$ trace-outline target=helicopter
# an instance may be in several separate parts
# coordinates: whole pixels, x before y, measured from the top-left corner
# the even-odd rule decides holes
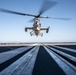
[[[26,33],[28,30],[32,30],[30,33],[31,37],[33,35],[39,36],[43,36],[43,33],[39,32],[42,30],[45,30],[47,34],[49,31],[50,27],[45,28],[41,27],[40,19],[43,18],[48,18],[55,19],[66,20],[70,20],[70,18],[56,18],[45,16],[41,16],[43,13],[57,4],[57,2],[46,0],[44,0],[44,1],[38,15],[27,14],[13,11],[5,9],[2,9],[1,7],[0,11],[3,12],[15,14],[20,15],[26,16],[30,16],[35,17],[31,20],[30,21],[30,22],[34,22],[32,27],[25,27],[24,31],[25,30]]]

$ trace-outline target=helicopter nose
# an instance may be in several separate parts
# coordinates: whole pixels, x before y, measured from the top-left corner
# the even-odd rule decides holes
[[[40,29],[38,26],[37,28],[38,32]]]

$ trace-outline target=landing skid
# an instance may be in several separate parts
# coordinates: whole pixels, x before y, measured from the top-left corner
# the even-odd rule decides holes
[[[33,30],[32,32],[31,30],[30,35],[33,36],[31,35],[36,35]],[[39,33],[38,36],[41,36],[42,38],[43,34],[44,33]]]

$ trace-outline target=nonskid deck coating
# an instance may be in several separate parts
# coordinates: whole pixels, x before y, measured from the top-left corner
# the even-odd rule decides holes
[[[27,67],[28,68],[24,69],[17,70],[22,73],[18,74],[19,75],[24,75],[22,74],[29,75],[47,75],[45,74],[50,75],[57,75],[55,74],[62,75],[67,75],[65,74],[69,75],[70,74],[68,73],[65,71],[63,70],[61,65],[61,68],[56,61],[55,60],[54,58],[53,60],[53,56],[50,56],[46,49],[42,46],[37,45],[36,47],[35,45],[36,49],[33,49],[33,53],[32,54],[30,53],[31,49],[26,53],[25,52],[23,56],[23,53],[21,57],[19,57],[15,62],[14,60],[12,64],[11,62],[11,64],[7,66],[3,69],[0,71],[0,75],[8,75],[9,72],[9,75],[13,75],[14,74],[15,75],[16,73],[15,74],[14,70],[18,71],[16,70],[20,68],[16,66],[20,65],[20,63],[23,64],[23,62],[25,62],[26,61],[27,62],[28,61],[28,62],[29,63],[34,64],[33,68],[31,68],[31,72],[32,73],[27,73],[30,72],[30,71],[28,71],[31,66],[29,66],[29,64],[27,64],[26,68]],[[62,61],[62,62],[64,62],[67,66],[68,67],[70,68],[67,68],[67,71],[69,72],[70,69],[70,72],[71,70],[70,75],[72,73],[74,75],[76,75],[76,67],[68,61],[66,61],[66,59],[63,58],[62,60],[64,59],[65,61],[66,62]],[[30,57],[34,59],[30,60],[29,61],[27,59],[23,58],[25,57],[24,56],[28,58],[29,60],[29,56]],[[35,52],[38,48],[39,47],[40,47],[38,51],[39,52],[34,53],[34,50]],[[37,55],[35,56],[31,57],[29,54],[33,55]],[[5,53],[10,51],[8,51],[4,52],[3,53],[7,54]],[[14,57],[13,59],[15,60],[17,58]],[[24,59],[25,59],[24,61],[22,62],[22,61],[19,60],[23,60]],[[61,59],[57,57],[57,59],[60,59],[61,61]],[[70,46],[70,48],[68,47],[70,50],[71,48]],[[65,52],[63,53],[67,53],[67,54],[69,53]],[[13,58],[8,59],[10,60]],[[33,44],[32,47],[34,46]],[[11,50],[14,51],[16,50]],[[2,54],[1,52],[0,55]],[[45,47],[47,47],[46,45]],[[75,50],[74,48],[73,50]],[[75,57],[74,55],[73,57]],[[8,60],[7,58],[6,60]],[[12,74],[11,72],[12,70]],[[27,70],[28,72],[26,72]],[[20,54],[21,56],[21,53]],[[5,62],[6,64],[6,61]]]

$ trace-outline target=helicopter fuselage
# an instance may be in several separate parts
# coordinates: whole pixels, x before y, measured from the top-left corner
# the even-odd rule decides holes
[[[40,33],[41,30],[46,30],[46,32],[47,34],[49,30],[49,26],[48,28],[42,28],[41,25],[39,18],[35,18],[34,21],[33,27],[26,27],[25,29],[26,33],[28,28],[29,29],[34,30],[30,32],[31,37],[33,35],[39,36],[43,36],[43,33]]]
[[[39,18],[35,18],[34,21],[33,27],[26,27],[25,29],[26,33],[28,29],[31,30],[29,29],[33,30],[30,32],[31,37],[33,35],[39,36],[43,36],[43,33],[40,33],[41,30],[46,30],[46,33],[48,33],[50,27],[46,28],[42,28],[41,25]]]
[[[33,26],[33,30],[36,36],[38,36],[40,32],[41,24],[39,20],[37,18],[34,22]]]

